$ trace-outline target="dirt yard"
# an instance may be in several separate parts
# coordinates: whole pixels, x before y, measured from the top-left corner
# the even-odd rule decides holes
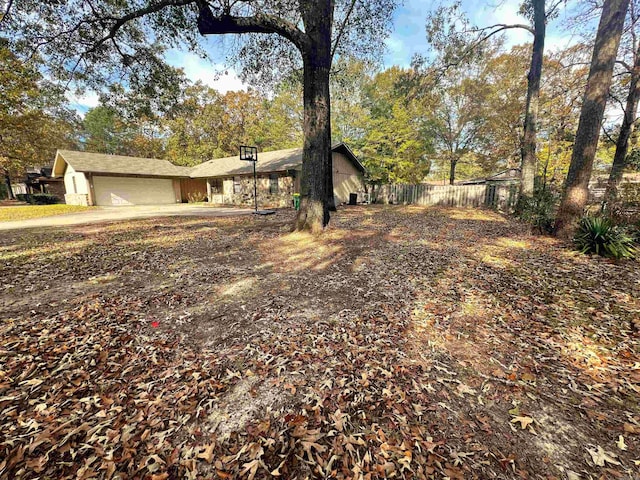
[[[550,238],[531,236],[526,227],[493,212],[473,210],[396,207],[354,207],[339,211],[326,234],[318,238],[288,232],[293,213],[283,211],[272,217],[146,219],[107,224],[0,233],[1,298],[0,351],[0,479],[55,479],[309,478],[558,479],[640,479],[640,341],[640,270],[638,262],[616,262],[577,255]]]

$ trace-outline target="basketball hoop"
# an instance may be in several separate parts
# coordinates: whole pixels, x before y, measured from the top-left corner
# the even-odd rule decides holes
[[[272,210],[258,210],[257,189],[257,181],[256,164],[258,160],[258,154],[257,147],[253,146],[246,146],[242,145],[244,146],[240,146],[240,160],[245,161],[249,161],[253,163],[254,191],[254,214],[261,215],[268,215],[276,213]]]
[[[240,160],[247,161],[257,162],[258,158],[258,154],[257,147],[253,146],[240,146]]]

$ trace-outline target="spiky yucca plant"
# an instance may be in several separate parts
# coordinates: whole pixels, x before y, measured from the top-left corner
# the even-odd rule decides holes
[[[602,256],[611,257],[618,259],[625,258],[635,258],[637,250],[634,244],[634,239],[622,228],[616,225],[608,218],[601,216],[586,216],[581,219],[574,240],[577,249],[582,253],[594,253]]]

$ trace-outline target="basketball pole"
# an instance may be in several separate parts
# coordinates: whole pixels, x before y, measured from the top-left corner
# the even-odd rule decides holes
[[[256,163],[257,159],[252,160],[253,165],[253,169],[254,185],[254,194],[255,212],[259,211],[258,210],[257,191],[257,180],[256,167]]]

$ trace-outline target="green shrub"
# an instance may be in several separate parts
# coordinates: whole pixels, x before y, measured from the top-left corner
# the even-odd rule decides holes
[[[542,233],[551,233],[553,229],[556,208],[559,200],[559,196],[548,189],[544,188],[540,188],[535,191],[532,197],[521,195],[516,206],[515,215],[521,219],[529,223]]]
[[[637,250],[635,246],[633,237],[627,233],[624,229],[614,224],[609,218],[601,216],[584,216],[580,222],[574,240],[577,249],[582,253],[598,254],[599,255],[618,259],[623,258],[634,258]]]
[[[60,199],[56,196],[51,194],[41,193],[37,193],[39,194],[34,194],[30,196],[30,203],[39,205],[54,204],[60,203]]]
[[[60,203],[60,198],[55,195],[51,194],[41,193],[35,194],[17,194],[16,196],[17,200],[25,202],[36,205],[42,205],[55,204]]]

